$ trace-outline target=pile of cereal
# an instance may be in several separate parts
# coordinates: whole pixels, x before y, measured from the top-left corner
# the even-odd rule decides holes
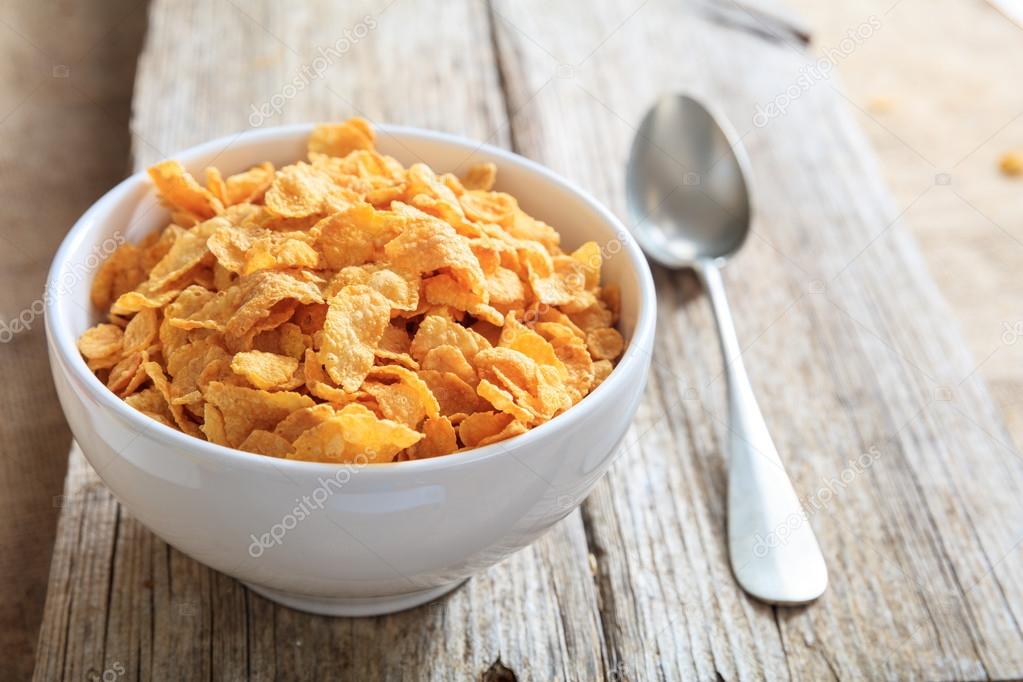
[[[316,127],[308,143],[308,160],[277,169],[267,162],[226,178],[215,168],[206,168],[205,188],[173,160],[148,169],[173,222],[138,245],[122,244],[96,273],[91,299],[110,319],[85,332],[77,344],[90,369],[128,404],[155,420],[207,441],[263,455],[326,462],[397,461],[434,457],[490,444],[521,434],[570,408],[604,379],[623,350],[623,338],[614,327],[618,311],[617,289],[600,286],[601,250],[591,241],[568,255],[560,249],[558,232],[521,211],[514,196],[491,190],[497,170],[491,163],[474,166],[461,180],[418,163],[408,168],[374,150],[374,132],[364,119]]]

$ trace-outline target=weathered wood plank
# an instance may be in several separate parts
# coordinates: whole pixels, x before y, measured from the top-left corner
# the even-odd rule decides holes
[[[128,121],[133,74],[145,21],[145,5],[134,0],[87,0],[72,4],[13,0],[0,5],[0,132],[0,203],[3,207],[0,247],[0,420],[0,569],[0,679],[24,679],[31,674],[42,613],[71,439],[50,378],[42,316],[45,276],[54,252],[75,219],[103,192],[122,177],[128,163]]]
[[[916,250],[899,225],[888,229],[900,213],[881,184],[871,153],[833,88],[822,82],[800,94],[787,113],[757,128],[753,115],[796,81],[809,59],[793,48],[690,17],[677,2],[623,2],[597,4],[585,13],[544,3],[497,2],[495,23],[518,151],[543,161],[585,185],[623,214],[623,171],[628,145],[646,106],[660,93],[678,88],[701,93],[723,108],[738,127],[752,156],[758,218],[747,251],[726,271],[746,359],[769,423],[798,490],[817,511],[810,517],[830,561],[831,589],[814,608],[787,610],[756,606],[737,593],[722,546],[726,482],[721,443],[726,422],[716,345],[706,303],[694,299],[692,278],[657,270],[660,326],[651,389],[634,427],[631,447],[583,510],[592,550],[598,555],[605,630],[612,659],[635,677],[889,677],[954,678],[1013,677],[1023,672],[1023,637],[1018,624],[1023,572],[1017,550],[1023,529],[1019,490],[1023,469],[982,387]]]

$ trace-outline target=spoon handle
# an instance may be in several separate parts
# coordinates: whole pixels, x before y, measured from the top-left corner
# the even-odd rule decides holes
[[[728,388],[729,418],[729,449],[728,532],[731,566],[737,581],[751,595],[765,602],[777,604],[800,604],[812,601],[823,593],[827,584],[827,569],[809,520],[785,471],[756,400],[742,361],[742,351],[737,338],[719,268],[714,261],[702,261],[697,269],[700,274],[712,305],[718,329]]]

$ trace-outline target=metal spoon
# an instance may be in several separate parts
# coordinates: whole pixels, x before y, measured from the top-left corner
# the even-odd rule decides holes
[[[756,401],[744,367],[719,268],[726,258],[738,251],[750,230],[751,210],[747,185],[748,161],[741,143],[723,118],[716,118],[697,100],[685,95],[664,96],[648,111],[633,142],[627,172],[628,209],[634,236],[649,258],[669,268],[691,267],[698,273],[710,299],[717,324],[727,380],[729,409],[729,447],[728,534],[732,570],[739,584],[754,597],[774,604],[798,604],[813,601],[827,589],[827,570],[813,530],[781,462]]]

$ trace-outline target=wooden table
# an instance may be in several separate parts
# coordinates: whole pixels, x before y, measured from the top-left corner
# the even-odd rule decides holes
[[[512,148],[569,176],[623,215],[623,167],[630,139],[645,107],[659,92],[693,90],[716,102],[738,127],[751,154],[758,216],[748,248],[726,272],[748,368],[782,456],[807,506],[831,569],[830,591],[809,609],[772,608],[750,600],[734,586],[724,549],[725,415],[721,368],[709,308],[692,276],[657,269],[659,332],[648,394],[617,464],[582,507],[541,540],[436,603],[402,614],[362,620],[330,620],[280,608],[165,545],[123,511],[77,452],[72,456],[37,656],[37,678],[311,678],[506,679],[1009,678],[1023,675],[1023,566],[1021,562],[1023,465],[914,245],[896,222],[900,212],[880,181],[872,154],[842,101],[830,87],[801,88],[795,105],[758,128],[753,115],[792,86],[811,57],[799,48],[671,0],[603,2],[582,11],[548,2],[450,2],[432,7],[406,1],[343,7],[322,0],[303,4],[154,0],[136,87],[132,125],[136,166],[143,167],[183,147],[251,125],[353,116],[451,131]],[[317,74],[320,47],[344,52]],[[264,103],[280,109],[263,121],[253,115]]]

